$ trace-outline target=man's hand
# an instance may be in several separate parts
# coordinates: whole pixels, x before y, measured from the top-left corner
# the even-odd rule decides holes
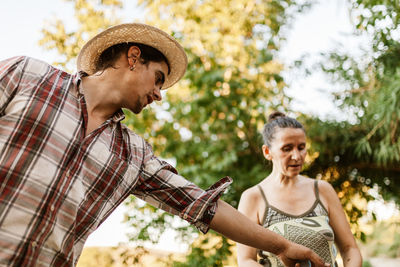
[[[283,252],[277,255],[284,264],[286,266],[290,267],[294,266],[296,267],[300,267],[299,259],[300,260],[309,260],[312,262],[312,266],[319,266],[317,267],[324,266],[331,266],[328,264],[324,264],[320,257],[316,256],[318,255],[310,249],[300,245],[299,244],[291,243],[291,245],[286,248]]]
[[[210,228],[227,237],[239,243],[255,248],[271,252],[278,256],[285,265],[289,267],[293,267],[302,260],[310,260],[314,267],[325,267],[330,266],[324,264],[323,260],[318,257],[313,251],[303,246],[290,242],[280,235],[261,226],[250,220],[241,213],[225,202],[221,200],[218,200],[218,208],[210,224]]]

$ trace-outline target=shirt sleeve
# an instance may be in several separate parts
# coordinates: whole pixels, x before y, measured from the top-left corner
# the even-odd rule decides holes
[[[177,215],[184,219],[198,228],[201,232],[206,233],[209,229],[209,225],[217,209],[217,201],[228,186],[232,183],[232,179],[228,177],[223,178],[206,190],[204,190],[177,174],[176,169],[166,162],[161,160],[154,156],[150,145],[146,143],[146,152],[144,156],[144,161],[143,168],[139,175],[139,179],[135,187],[133,194],[143,200],[155,207],[160,208],[172,214]]]
[[[15,95],[19,86],[23,73],[23,62],[26,58],[21,56],[22,57],[15,57],[0,61],[0,116],[2,116],[8,104],[12,99]]]

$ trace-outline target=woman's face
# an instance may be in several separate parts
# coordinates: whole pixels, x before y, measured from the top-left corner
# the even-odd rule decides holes
[[[271,148],[264,147],[264,153],[267,159],[272,161],[274,170],[285,176],[290,177],[294,177],[298,175],[301,171],[303,166],[307,151],[306,146],[306,138],[305,133],[303,129],[297,128],[277,128],[274,134],[274,138],[271,143]]]

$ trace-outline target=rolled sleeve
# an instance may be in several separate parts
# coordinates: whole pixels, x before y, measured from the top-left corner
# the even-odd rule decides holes
[[[196,226],[201,232],[206,233],[208,232],[210,223],[215,214],[217,207],[217,201],[221,196],[222,194],[232,182],[232,180],[230,177],[226,176],[206,190],[199,196],[188,206],[181,212],[180,217],[186,220],[190,223]]]
[[[209,225],[217,209],[217,201],[223,193],[232,182],[231,177],[224,177],[205,191],[176,173],[176,169],[164,161],[160,160],[152,154],[151,148],[148,144],[147,154],[144,161],[143,168],[140,173],[138,181],[134,189],[133,194],[155,207],[162,209],[172,214],[177,215],[197,227],[201,232],[206,233],[209,229]]]

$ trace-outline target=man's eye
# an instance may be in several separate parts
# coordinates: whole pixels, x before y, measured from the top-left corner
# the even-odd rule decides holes
[[[161,79],[159,75],[157,74],[155,78],[155,83],[158,84],[161,82]]]
[[[164,76],[161,74],[157,72],[155,77],[155,81],[156,85],[162,85],[164,82]]]

